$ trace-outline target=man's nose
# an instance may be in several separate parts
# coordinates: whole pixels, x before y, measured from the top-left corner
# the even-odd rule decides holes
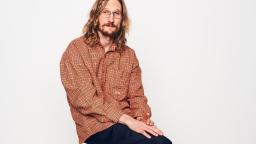
[[[109,22],[113,22],[114,20],[114,15],[112,14],[111,13],[108,19]]]

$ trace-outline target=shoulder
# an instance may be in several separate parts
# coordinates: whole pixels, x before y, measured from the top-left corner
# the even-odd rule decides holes
[[[87,47],[87,45],[84,40],[84,36],[83,35],[78,37],[70,41],[63,53],[64,57],[66,54],[67,56],[70,55],[71,55],[71,56],[75,54],[79,54],[79,48],[83,47],[81,48],[86,49]]]
[[[137,57],[135,49],[130,47],[126,45],[125,46],[125,50],[129,55],[130,59],[138,61],[136,60],[138,60]]]
[[[65,51],[78,51],[78,47],[86,47],[87,45],[84,40],[84,36],[82,36],[84,35],[80,36],[76,38],[75,38],[69,42],[68,46]]]
[[[124,48],[124,52],[130,54],[128,55],[134,56],[135,54],[135,50],[129,46],[127,45],[125,45]]]
[[[79,51],[79,47],[87,48],[86,45],[86,43],[84,41],[84,36],[80,36],[76,38],[75,38],[69,42],[67,46],[62,54],[61,60],[65,60],[69,59],[70,60],[75,58],[79,58],[80,56]]]

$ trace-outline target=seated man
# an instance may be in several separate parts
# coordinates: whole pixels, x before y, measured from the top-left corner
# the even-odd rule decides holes
[[[90,17],[83,30],[84,35],[72,40],[63,54],[61,59],[60,66],[61,80],[67,94],[67,97],[73,119],[75,122],[80,144],[84,143],[93,144],[171,144],[171,141],[163,135],[162,131],[158,129],[150,119],[151,115],[151,111],[144,93],[141,77],[141,69],[134,50],[126,45],[126,40],[125,35],[129,28],[129,24],[126,6],[123,0],[96,0],[90,13]]]

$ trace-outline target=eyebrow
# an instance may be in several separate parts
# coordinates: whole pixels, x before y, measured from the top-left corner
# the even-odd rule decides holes
[[[121,12],[121,10],[117,9],[113,12]],[[107,10],[110,11],[109,9],[104,8],[103,11]]]

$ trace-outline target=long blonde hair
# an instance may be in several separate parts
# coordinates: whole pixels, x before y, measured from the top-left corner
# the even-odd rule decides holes
[[[97,29],[99,24],[98,19],[101,12],[102,12],[109,0],[96,0],[90,12],[89,18],[83,29],[83,33],[85,38],[86,38],[86,42],[90,45],[94,45],[99,42],[99,37],[97,33]],[[122,49],[126,43],[126,33],[128,33],[130,23],[126,6],[124,0],[117,0],[120,2],[122,9],[122,19],[121,23],[120,28],[117,35],[114,40],[114,42],[117,46],[118,51],[119,50],[123,50]]]

